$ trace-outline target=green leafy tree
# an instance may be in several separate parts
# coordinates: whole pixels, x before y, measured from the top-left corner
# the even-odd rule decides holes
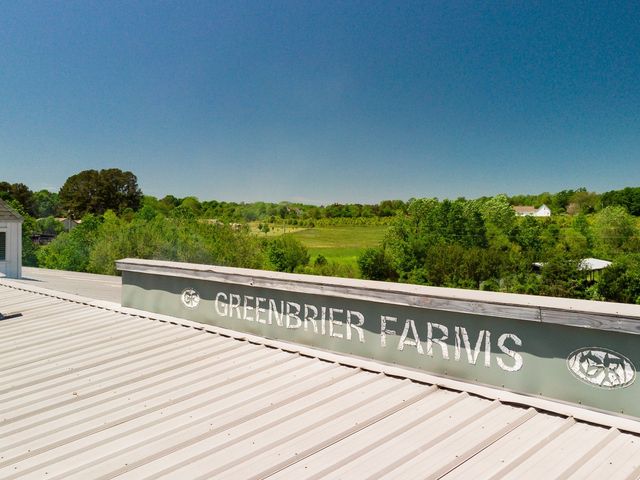
[[[270,264],[275,270],[285,272],[294,272],[298,267],[302,267],[308,264],[310,256],[306,247],[298,240],[290,235],[283,235],[273,239],[268,243],[266,251],[268,259]]]
[[[61,208],[73,218],[79,218],[88,213],[97,214],[102,214],[108,210],[120,213],[129,208],[135,211],[139,209],[142,199],[142,193],[137,184],[137,178],[133,173],[113,168],[98,171],[94,170],[85,170],[68,178],[59,193]]]
[[[579,269],[580,261],[581,260],[559,255],[550,258],[544,263],[541,276],[541,284],[539,294],[557,297],[584,298],[587,286],[586,272]]]
[[[595,210],[599,200],[599,198],[597,194],[593,192],[588,192],[586,189],[582,188],[576,191],[570,198],[566,210],[568,214],[573,215],[580,213],[585,214],[593,213]]]
[[[191,208],[182,204],[172,210],[169,215],[171,218],[187,220],[196,220],[196,212]]]
[[[594,246],[594,238],[593,234],[592,229],[586,215],[582,214],[579,214],[574,217],[572,224],[572,229],[579,233],[583,236],[586,241],[588,250],[591,251]]]
[[[108,274],[116,274],[115,261],[121,258],[128,257],[177,261],[251,268],[261,268],[264,263],[264,254],[260,241],[246,230],[235,230],[227,225],[215,225],[184,218],[167,218],[161,215],[157,215],[150,219],[136,216],[129,222],[111,212],[107,212],[89,254],[89,261],[86,267],[87,271]]]
[[[34,193],[33,198],[35,216],[38,218],[52,217],[56,217],[60,215],[60,205],[58,193],[49,192],[48,190],[41,190]]]
[[[21,211],[31,216],[37,216],[37,213],[34,208],[34,194],[27,186],[21,183],[15,183],[11,184],[7,182],[0,182],[0,199],[1,199],[7,202],[14,200],[21,206]]]
[[[77,271],[87,271],[90,255],[97,238],[98,233],[102,219],[93,215],[87,215],[82,218],[82,223],[69,232],[61,233],[54,241],[47,245],[40,248],[37,253],[38,263],[41,267],[55,269]]]
[[[383,248],[368,248],[361,253],[357,260],[358,265],[362,278],[373,280],[380,280],[384,281],[397,279],[398,276],[393,267],[390,259]]]
[[[61,221],[56,220],[52,215],[47,217],[36,219],[36,232],[45,234],[58,235],[64,231],[64,226]]]
[[[79,218],[88,213],[103,213],[101,203],[99,191],[99,172],[95,170],[85,170],[68,178],[59,193],[59,196],[62,209],[72,218]]]
[[[511,233],[514,243],[520,247],[524,253],[529,257],[531,261],[537,260],[541,260],[543,225],[534,217],[527,216],[519,219],[519,221]]]
[[[619,258],[601,272],[597,287],[598,293],[609,301],[640,304],[640,254],[631,254]]]
[[[192,196],[184,198],[180,203],[180,207],[191,210],[194,216],[196,217],[200,216],[202,206],[198,199]]]
[[[638,238],[638,230],[635,224],[634,218],[621,206],[608,206],[596,214],[594,218],[593,229],[598,255],[610,258],[622,252],[632,250],[634,237]]]
[[[516,215],[505,194],[501,194],[477,202],[479,205],[479,209],[487,225],[492,227],[496,231],[506,234],[512,229],[516,222]]]
[[[603,207],[614,206],[623,206],[631,215],[640,216],[640,187],[628,187],[621,190],[607,192],[601,195],[601,202]]]

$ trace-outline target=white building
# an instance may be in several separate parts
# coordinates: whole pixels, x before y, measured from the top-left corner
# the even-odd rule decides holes
[[[541,207],[537,208],[530,206],[512,206],[517,216],[523,216],[546,217],[551,217],[551,211],[548,206],[547,207],[544,203]]]
[[[23,218],[17,212],[12,209],[4,202],[0,199],[0,277],[3,276],[17,278],[21,278],[22,256],[22,228]]]

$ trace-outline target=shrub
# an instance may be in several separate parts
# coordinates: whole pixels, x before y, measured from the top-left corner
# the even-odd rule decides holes
[[[278,271],[287,272],[294,272],[298,267],[307,265],[310,258],[307,248],[297,239],[289,235],[282,235],[269,242],[266,249],[267,257],[271,267]]]
[[[368,248],[358,257],[357,261],[361,274],[362,278],[374,280],[391,280],[398,277],[391,264],[391,262],[383,248]]]

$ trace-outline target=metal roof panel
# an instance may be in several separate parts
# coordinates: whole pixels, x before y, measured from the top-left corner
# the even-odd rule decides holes
[[[226,336],[191,323],[167,322],[163,316],[138,316],[124,313],[116,306],[96,306],[16,289],[0,283],[0,310],[18,309],[23,315],[0,322],[0,478],[264,478],[482,478],[503,477],[623,478],[638,473],[639,436],[521,405],[513,405],[454,390],[339,364],[340,356],[329,362],[316,358],[311,349],[282,344],[277,348]]]

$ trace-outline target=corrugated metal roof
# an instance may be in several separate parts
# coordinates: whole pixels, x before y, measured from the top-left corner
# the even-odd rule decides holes
[[[0,221],[22,221],[23,219],[21,215],[20,215],[14,210],[10,207],[0,198]]]
[[[23,316],[0,321],[0,478],[94,479],[123,478],[403,478],[636,478],[640,472],[640,436],[530,408],[353,367],[297,353],[293,344],[275,348],[225,336],[208,327],[199,329],[188,323],[182,325],[97,307],[9,287],[18,283],[0,283],[0,313],[20,311]]]

